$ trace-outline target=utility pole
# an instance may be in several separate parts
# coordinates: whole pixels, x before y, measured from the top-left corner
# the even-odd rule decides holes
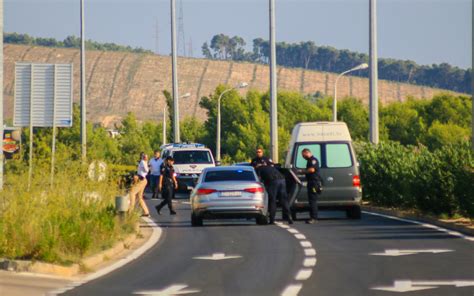
[[[1,139],[0,160],[0,191],[4,190],[3,189],[4,161],[3,144],[4,130],[3,107],[3,57],[3,31],[4,27],[3,8],[3,0],[0,0],[0,133]]]
[[[81,9],[80,15],[81,33],[80,31],[81,37],[81,47],[80,51],[81,67],[81,101],[81,148],[82,162],[85,163],[87,159],[87,142],[86,127],[87,129],[86,122],[86,98],[85,65],[85,28],[84,5],[84,0],[81,0],[80,11]]]
[[[369,47],[370,63],[370,97],[369,101],[370,109],[370,141],[374,144],[378,144],[379,140],[379,129],[378,106],[378,67],[377,44],[377,17],[376,0],[369,0],[369,12],[370,18],[369,25],[370,37],[369,35],[370,42]]]
[[[279,160],[278,149],[278,122],[277,113],[277,85],[276,62],[275,25],[275,0],[269,0],[269,4],[270,12],[269,10],[270,30],[270,132],[271,142],[270,147],[271,153],[271,157],[276,164]]]
[[[174,143],[180,143],[180,134],[179,111],[179,98],[178,91],[177,68],[176,31],[176,0],[170,0],[171,4],[171,26],[172,60],[172,79],[173,101],[173,115]]]

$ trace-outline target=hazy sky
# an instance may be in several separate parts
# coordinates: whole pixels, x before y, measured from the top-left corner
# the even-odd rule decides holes
[[[379,40],[379,56],[384,57],[413,60],[420,64],[429,64],[446,62],[464,68],[471,67],[471,0],[378,0]],[[311,40],[320,45],[329,45],[341,49],[348,49],[360,52],[368,52],[368,0],[276,0],[277,18],[277,41],[295,42]],[[113,42],[121,44],[141,47],[155,51],[156,47],[156,28],[158,23],[159,52],[167,55],[170,51],[170,33],[169,0],[85,0],[86,10],[86,38],[104,42]],[[268,0],[182,0],[186,46],[186,51],[192,38],[193,52],[194,56],[201,56],[201,45],[215,34],[222,33],[241,36],[245,39],[250,50],[253,39],[259,37],[268,39]],[[19,32],[41,37],[54,37],[62,40],[68,35],[79,35],[79,0],[5,0],[5,32]]]

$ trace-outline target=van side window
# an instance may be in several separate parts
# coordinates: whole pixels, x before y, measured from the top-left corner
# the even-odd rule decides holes
[[[326,164],[328,168],[343,168],[352,167],[352,160],[348,144],[326,144]]]
[[[319,144],[304,144],[298,146],[296,158],[295,167],[299,169],[306,168],[307,161],[301,156],[302,150],[306,148],[310,150],[315,157],[319,160],[319,164],[321,167],[321,145]]]

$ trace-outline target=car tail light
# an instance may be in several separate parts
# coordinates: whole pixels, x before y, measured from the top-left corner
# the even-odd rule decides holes
[[[355,187],[359,187],[361,186],[360,177],[356,175],[356,176],[353,177],[353,186]]]
[[[201,188],[197,190],[197,194],[200,195],[206,195],[211,194],[217,192],[217,190],[213,189],[212,189]]]
[[[253,188],[248,188],[243,190],[246,192],[255,194],[256,193],[263,193],[264,191],[262,187],[257,187]]]

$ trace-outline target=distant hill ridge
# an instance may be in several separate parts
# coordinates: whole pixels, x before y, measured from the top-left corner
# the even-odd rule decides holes
[[[163,115],[163,110],[166,104],[162,90],[171,90],[171,61],[169,56],[162,56],[145,53],[137,53],[114,51],[86,51],[86,70],[88,117],[90,121],[99,122],[107,126],[119,121],[128,112],[134,112],[140,120],[160,120]],[[242,90],[242,94],[250,89],[267,91],[269,87],[269,70],[267,65],[191,58],[178,58],[179,90],[181,94],[190,93],[192,97],[180,100],[180,110],[181,118],[193,116],[201,120],[206,119],[206,112],[199,107],[200,97],[210,95],[218,84],[234,85],[242,81],[249,83],[249,89]],[[12,118],[14,86],[14,62],[59,63],[74,63],[74,97],[77,102],[79,98],[79,51],[75,49],[6,44],[4,49],[5,61],[4,91],[6,104],[5,109],[6,118]],[[308,94],[321,93],[333,96],[336,74],[299,69],[278,67],[278,88]],[[379,96],[382,103],[406,100],[409,95],[418,98],[430,98],[437,93],[450,91],[380,80],[379,85]],[[367,103],[369,94],[368,79],[348,76],[339,80],[338,87],[338,97],[352,96],[360,98]]]

